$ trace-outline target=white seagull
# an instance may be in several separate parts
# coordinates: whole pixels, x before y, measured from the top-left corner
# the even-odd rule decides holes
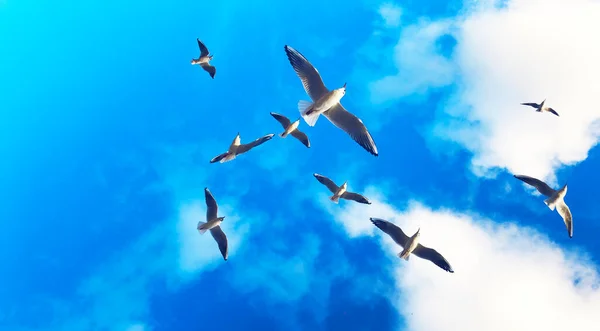
[[[217,156],[210,160],[210,163],[218,162],[222,163],[230,161],[236,158],[236,156],[247,152],[253,148],[262,144],[269,140],[271,140],[274,134],[269,134],[257,139],[250,143],[246,144],[242,144],[239,131],[231,144],[227,152],[225,152]]]
[[[208,63],[211,59],[212,61],[213,55],[209,55],[209,51],[205,45],[197,38],[197,42],[200,50],[200,54],[199,58],[190,60],[192,65],[199,64],[204,70],[208,72],[213,80],[216,72],[216,68]]]
[[[564,201],[564,197],[567,192],[567,184],[558,190],[554,190],[545,183],[538,179],[524,175],[512,175],[516,178],[536,188],[538,192],[548,197],[544,202],[551,210],[556,210],[563,219],[567,229],[569,237],[573,238],[573,221],[571,211]]]
[[[290,63],[301,80],[306,92],[313,102],[299,100],[298,107],[301,115],[309,126],[314,126],[321,113],[336,126],[346,132],[354,140],[366,150],[373,155],[378,156],[377,147],[371,135],[361,120],[343,107],[340,102],[345,93],[346,87],[346,83],[340,88],[331,91],[326,88],[320,75],[315,67],[301,54],[287,44],[284,48]]]
[[[227,260],[228,256],[228,243],[227,238],[220,226],[225,217],[217,217],[218,207],[217,202],[211,193],[208,188],[205,188],[205,199],[207,207],[206,218],[206,222],[199,221],[197,227],[200,234],[204,234],[208,230],[210,230],[211,235],[217,243],[220,251],[225,261]]]
[[[326,177],[316,173],[315,172],[314,176],[319,182],[327,187],[333,194],[330,198],[330,200],[337,204],[340,198],[350,200],[365,204],[371,204],[371,202],[365,197],[357,193],[347,191],[347,182],[344,182],[341,186],[337,186],[332,180]]]
[[[536,112],[545,112],[543,111],[549,112],[557,116],[559,116],[559,114],[553,109],[544,105],[546,100],[545,99],[540,103],[542,104],[532,103],[521,103],[521,105],[531,106],[532,107],[536,109]]]
[[[283,127],[285,131],[278,135],[284,139],[288,134],[294,137],[304,144],[308,148],[310,148],[310,141],[305,133],[297,129],[301,120],[299,119],[292,123],[286,116],[277,113],[271,112],[270,113]]]
[[[423,259],[429,260],[447,272],[454,273],[454,271],[448,261],[439,253],[435,250],[424,246],[419,243],[420,231],[420,227],[413,236],[409,238],[401,229],[401,228],[392,223],[382,219],[376,218],[370,218],[371,222],[381,230],[387,234],[399,245],[403,248],[402,252],[398,254],[399,257],[407,261],[408,261],[411,254],[413,254]]]

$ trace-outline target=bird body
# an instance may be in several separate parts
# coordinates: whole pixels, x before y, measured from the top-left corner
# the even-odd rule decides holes
[[[338,203],[339,199],[347,190],[347,182],[344,182],[336,191],[332,197],[329,199],[335,203]]]
[[[228,242],[227,238],[225,234],[220,226],[225,217],[218,217],[218,206],[216,201],[214,197],[207,187],[205,189],[205,201],[207,206],[206,217],[206,222],[200,221],[198,222],[197,229],[201,235],[202,234],[209,230],[213,238],[217,243],[220,251],[224,260],[228,260]]]
[[[545,106],[546,99],[544,99],[540,104],[534,103],[521,103],[521,105],[531,106],[531,107],[535,108],[536,112],[548,112],[553,114],[557,116],[559,116],[559,114],[553,109],[549,107]]]
[[[217,217],[217,218],[210,220],[206,222],[199,222],[197,228],[201,234],[221,224],[225,217]]]
[[[316,123],[320,115],[330,109],[334,106],[340,103],[341,99],[345,95],[345,91],[346,83],[342,88],[329,91],[319,98],[312,103],[308,101],[300,100],[298,104],[298,109],[302,117],[306,122],[310,126],[314,126]]]
[[[287,45],[284,48],[289,61],[297,75],[300,79],[307,94],[313,102],[302,100],[298,101],[298,108],[302,117],[309,126],[314,126],[321,113],[333,124],[348,134],[351,138],[368,152],[375,156],[378,156],[378,151],[375,143],[370,133],[367,129],[362,120],[346,110],[340,103],[341,99],[345,94],[346,87],[346,83],[340,88],[330,91],[325,85],[317,69],[300,53],[291,47]]]
[[[352,200],[360,203],[367,204],[372,204],[367,198],[360,194],[353,192],[347,191],[347,182],[344,182],[341,186],[337,186],[332,180],[322,175],[314,173],[313,175],[319,182],[327,187],[333,195],[330,198],[331,201],[338,203],[340,198],[348,200]]]
[[[205,45],[197,38],[197,42],[200,50],[200,54],[198,58],[190,60],[192,65],[200,65],[204,70],[208,72],[213,80],[216,73],[216,68],[208,63],[213,59],[213,55],[209,55],[209,51]]]
[[[210,163],[214,163],[217,162],[222,163],[230,161],[236,158],[236,156],[247,152],[253,148],[260,145],[269,140],[275,135],[273,134],[269,134],[257,139],[251,143],[245,144],[241,144],[240,132],[238,133],[229,147],[227,152],[225,152],[217,156],[210,160]]]
[[[562,201],[563,204],[564,202],[564,196],[566,195],[567,191],[567,185],[565,184],[561,189],[557,190],[548,198],[544,200],[545,204],[551,209],[549,210],[555,210],[556,205]]]
[[[453,269],[447,260],[438,252],[419,243],[420,233],[420,229],[410,238],[403,232],[401,228],[390,222],[379,218],[370,218],[371,222],[382,231],[391,237],[399,246],[403,247],[403,251],[397,255],[400,257],[408,261],[408,257],[412,254],[420,258],[428,260],[447,272],[454,273]]]
[[[299,125],[300,121],[300,119],[297,120],[289,125],[280,135],[280,137],[284,138],[286,137],[295,130],[296,130]]]
[[[539,179],[524,175],[512,175],[516,178],[536,188],[540,194],[549,197],[543,201],[551,210],[555,210],[555,208],[563,220],[567,229],[569,237],[573,238],[573,220],[571,212],[564,200],[564,198],[567,192],[567,187],[566,183],[560,190],[555,190]]]
[[[398,254],[399,257],[407,261],[409,260],[410,255],[415,249],[419,245],[420,233],[420,227],[415,234],[407,240],[403,248],[403,251]]]
[[[301,142],[308,148],[310,148],[310,142],[306,134],[298,129],[300,122],[300,118],[293,122],[291,122],[286,116],[276,113],[272,112],[270,113],[282,126],[285,131],[279,134],[280,137],[284,138],[290,135],[297,139]]]

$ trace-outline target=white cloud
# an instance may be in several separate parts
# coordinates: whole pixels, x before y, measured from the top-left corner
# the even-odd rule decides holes
[[[342,212],[332,212],[333,216],[354,236],[379,236],[385,254],[389,256],[390,262],[397,265],[396,274],[398,297],[393,299],[405,320],[407,331],[450,331],[459,326],[461,330],[545,330],[549,331],[569,329],[590,331],[595,330],[600,322],[600,293],[598,289],[600,279],[595,268],[589,261],[585,252],[573,247],[567,252],[549,241],[547,237],[530,228],[519,226],[513,223],[496,223],[475,215],[460,214],[447,210],[434,211],[418,203],[411,202],[407,211],[399,212],[392,206],[382,201],[375,201],[369,206],[348,203]],[[381,217],[395,223],[410,235],[421,227],[421,243],[437,250],[447,258],[456,272],[447,273],[428,261],[413,257],[408,263],[399,259],[395,256],[401,249],[386,235],[370,223],[369,217]]]
[[[380,102],[399,99],[413,93],[420,93],[432,87],[440,87],[456,81],[455,93],[446,101],[433,129],[434,142],[450,142],[459,144],[473,153],[472,168],[477,175],[491,175],[498,169],[554,180],[552,173],[558,166],[575,164],[585,159],[589,150],[597,143],[600,135],[600,108],[593,102],[600,87],[600,44],[595,42],[600,25],[600,2],[593,0],[564,1],[560,0],[513,0],[509,1],[479,1],[466,6],[465,14],[456,18],[430,22],[423,21],[404,29],[394,51],[398,74],[380,79],[372,84],[372,99]],[[433,44],[441,33],[450,33],[457,41],[452,58],[445,58]],[[560,117],[537,113],[531,108],[519,104],[523,102],[540,102],[546,98],[549,105],[559,112]]]
[[[450,60],[438,54],[437,40],[444,35],[450,32],[450,22],[442,21],[431,22],[424,21],[408,26],[402,30],[398,43],[393,49],[393,59],[398,72],[378,79],[371,83],[369,87],[372,103],[380,104],[416,93],[426,93],[430,88],[444,86],[452,82],[454,75],[454,68],[451,64]]]

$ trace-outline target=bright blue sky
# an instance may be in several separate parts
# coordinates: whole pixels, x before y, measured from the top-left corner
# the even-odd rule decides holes
[[[494,174],[482,176],[471,167],[481,152],[484,138],[467,134],[476,147],[457,138],[439,139],[434,128],[450,123],[462,128],[472,124],[444,108],[475,82],[461,76],[460,63],[447,73],[438,62],[460,62],[466,51],[455,52],[455,44],[471,40],[468,34],[427,33],[429,27],[464,14],[471,8],[459,1],[402,2],[360,1],[305,1],[301,7],[270,1],[186,2],[53,2],[0,0],[0,101],[0,330],[241,330],[424,330],[397,305],[407,299],[395,269],[408,270],[421,261],[405,263],[394,256],[397,252],[369,236],[347,236],[349,227],[330,213],[356,207],[347,202],[331,207],[311,173],[322,173],[358,192],[372,190],[400,212],[413,200],[433,210],[444,208],[500,223],[511,222],[544,234],[544,243],[565,252],[587,252],[592,270],[600,260],[597,190],[592,186],[600,161],[597,147],[573,157],[561,154],[553,164],[529,176],[556,176],[559,183],[569,180],[567,201],[574,215],[574,239],[569,239],[559,216],[517,182],[506,168],[523,173],[515,164],[503,160],[489,167]],[[245,142],[282,129],[269,114],[270,110],[297,119],[296,101],[307,98],[282,49],[287,44],[299,50],[317,67],[330,89],[349,82],[343,105],[363,120],[375,139],[381,156],[373,157],[323,118],[313,129],[301,124],[313,144],[309,150],[296,141],[278,137],[230,163],[209,165],[209,159],[225,150],[238,131]],[[212,237],[196,233],[195,224],[204,217],[203,187],[211,188],[231,233],[229,261],[222,261]],[[214,52],[215,80],[189,61],[198,56],[197,36]],[[399,72],[405,84],[391,84],[387,89],[406,89],[397,95],[378,97],[376,81]],[[425,263],[422,269],[438,278],[460,277],[461,256],[447,256],[457,271],[451,275]],[[385,24],[379,12],[383,5],[401,11],[400,25]],[[432,63],[427,56],[395,59],[394,47],[410,54],[437,53]],[[411,47],[403,38],[412,35],[418,44],[435,36],[430,48]],[[518,112],[545,121],[556,120],[518,108]],[[436,247],[432,226],[426,245]],[[535,89],[532,102],[545,98]],[[457,246],[464,240],[454,237]]]

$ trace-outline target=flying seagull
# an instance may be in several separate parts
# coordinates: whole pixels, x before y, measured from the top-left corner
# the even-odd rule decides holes
[[[282,125],[284,129],[283,133],[279,134],[280,137],[285,138],[289,134],[296,138],[301,142],[308,148],[310,148],[310,142],[306,134],[297,129],[300,122],[300,119],[299,119],[292,123],[286,116],[277,113],[271,112],[269,113]]]
[[[347,182],[345,182],[339,187],[330,179],[317,173],[313,173],[314,177],[322,184],[326,186],[333,194],[330,198],[330,200],[338,204],[339,198],[350,200],[365,204],[371,204],[371,202],[365,197],[357,193],[347,191]]]
[[[269,134],[257,139],[251,143],[245,144],[241,144],[240,134],[239,131],[231,144],[227,152],[225,152],[217,156],[210,160],[210,163],[218,162],[222,163],[230,161],[236,158],[236,156],[247,152],[253,148],[260,145],[269,140],[271,140],[274,134]]]
[[[216,72],[216,68],[208,63],[211,59],[212,61],[213,55],[209,55],[209,51],[205,45],[197,38],[197,42],[200,50],[200,54],[199,58],[190,60],[192,65],[198,64],[206,71],[210,74],[211,78],[215,79],[214,78]]]
[[[346,87],[346,83],[340,88],[331,91],[326,88],[318,71],[303,55],[287,44],[284,48],[290,63],[301,80],[306,92],[313,102],[299,100],[298,107],[301,115],[309,126],[314,126],[321,113],[336,126],[346,132],[354,140],[366,150],[373,155],[378,156],[377,148],[371,135],[361,120],[343,107],[340,102],[345,93]]]
[[[531,106],[531,107],[535,108],[537,112],[541,112],[546,111],[551,113],[557,116],[559,116],[559,114],[553,109],[544,105],[546,100],[545,99],[540,103],[542,104],[532,103],[521,103],[521,105]]]
[[[197,227],[200,234],[204,234],[208,230],[210,230],[211,235],[217,243],[220,251],[225,261],[227,260],[228,256],[228,243],[227,238],[220,226],[225,217],[217,217],[218,208],[217,203],[215,199],[211,193],[208,188],[205,188],[205,199],[207,207],[206,218],[206,222],[199,221]]]
[[[392,223],[382,219],[376,218],[370,218],[371,222],[381,230],[387,234],[399,245],[403,248],[402,252],[397,255],[407,261],[408,261],[411,253],[423,259],[429,260],[441,268],[451,273],[455,273],[448,261],[439,253],[435,250],[419,244],[420,228],[417,231],[410,239],[401,229],[401,228]]]
[[[552,210],[556,209],[560,216],[562,217],[567,229],[570,239],[573,235],[573,221],[571,211],[564,201],[564,197],[567,192],[567,184],[558,190],[554,190],[545,183],[538,179],[524,175],[514,175],[514,177],[536,188],[538,192],[548,197],[543,202]]]

